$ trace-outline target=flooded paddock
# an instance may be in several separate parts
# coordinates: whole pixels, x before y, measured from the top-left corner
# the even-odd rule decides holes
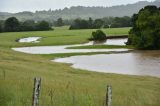
[[[134,75],[151,76],[160,77],[160,51],[135,51],[137,52],[126,53],[108,54],[89,55],[85,56],[73,56],[65,58],[61,58],[53,60],[55,62],[69,63],[72,64],[72,67],[80,69],[82,69],[99,72],[112,73],[123,74]]]

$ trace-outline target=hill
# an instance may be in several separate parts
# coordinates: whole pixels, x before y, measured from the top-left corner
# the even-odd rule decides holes
[[[95,19],[95,18],[112,17],[132,16],[135,12],[136,13],[142,8],[147,5],[155,5],[159,7],[160,7],[160,0],[157,0],[153,2],[143,1],[141,1],[134,4],[121,5],[109,7],[91,7],[75,6],[68,8],[61,9],[57,10],[50,10],[46,11],[46,10],[43,11],[29,12],[26,11],[13,14],[0,12],[0,20],[3,20],[7,18],[12,16],[16,17],[20,20],[25,20],[32,19],[36,21],[42,20],[46,20],[50,21],[55,20],[58,18],[68,19],[83,18],[85,19],[91,17]]]

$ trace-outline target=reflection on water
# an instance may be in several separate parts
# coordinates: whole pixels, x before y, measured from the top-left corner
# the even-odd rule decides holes
[[[69,63],[73,64],[72,67],[82,69],[93,71],[109,73],[126,74],[132,75],[136,75],[153,76],[160,77],[160,51],[145,51],[141,52],[139,51],[137,52],[129,53],[111,54],[104,54],[85,56],[75,56],[53,60],[53,61],[58,62]]]

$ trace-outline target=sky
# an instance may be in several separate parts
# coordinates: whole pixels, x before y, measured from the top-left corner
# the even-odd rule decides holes
[[[40,10],[47,10],[51,9],[53,10],[58,9],[62,9],[66,7],[77,6],[106,6],[104,7],[119,5],[125,4],[129,4],[134,3],[140,1],[145,1],[143,0],[0,0],[0,12],[13,12],[11,13],[26,11],[31,11],[33,12],[37,10],[39,11]],[[145,0],[148,1],[155,1],[153,0]]]

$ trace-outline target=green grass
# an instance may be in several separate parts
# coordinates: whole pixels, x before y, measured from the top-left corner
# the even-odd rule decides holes
[[[42,85],[40,97],[40,106],[51,106],[51,104],[54,106],[74,106],[72,105],[81,106],[103,106],[106,89],[106,85],[108,84],[112,85],[113,89],[113,106],[158,106],[160,103],[159,99],[160,97],[160,78],[135,76],[112,74],[108,74],[95,72],[91,72],[84,70],[74,69],[69,66],[71,65],[52,62],[48,59],[53,58],[66,56],[77,55],[81,54],[73,54],[39,55],[34,55],[16,52],[11,50],[10,47],[32,46],[41,45],[57,45],[70,44],[83,43],[87,41],[86,38],[89,37],[92,30],[76,30],[72,31],[64,30],[60,31],[57,30],[53,31],[37,32],[5,33],[1,33],[0,36],[0,106],[31,106],[32,93],[33,87],[33,77],[42,77]],[[16,39],[28,36],[39,36],[46,37],[39,43],[22,43],[22,44],[15,42]],[[51,100],[51,95],[53,96],[53,100]]]
[[[71,26],[64,26],[60,27],[53,27],[53,29],[57,31],[58,30],[64,31],[65,30],[69,30],[69,27]]]
[[[61,30],[60,27],[57,31],[56,29],[53,31],[43,31],[27,32],[23,32],[5,33],[0,33],[0,37],[1,41],[0,43],[1,47],[13,47],[30,46],[40,46],[45,45],[43,46],[52,45],[61,45],[74,44],[85,43],[89,41],[87,40],[91,35],[92,31],[95,31],[96,29],[77,30],[68,30],[66,27],[66,30],[63,26]],[[102,29],[110,36],[115,35],[115,32],[117,36],[123,34],[128,34],[128,32],[130,28],[114,28],[112,29]],[[28,36],[32,37],[33,36],[43,37],[43,38],[40,43],[19,43],[15,42],[15,40],[21,38],[28,37]]]

